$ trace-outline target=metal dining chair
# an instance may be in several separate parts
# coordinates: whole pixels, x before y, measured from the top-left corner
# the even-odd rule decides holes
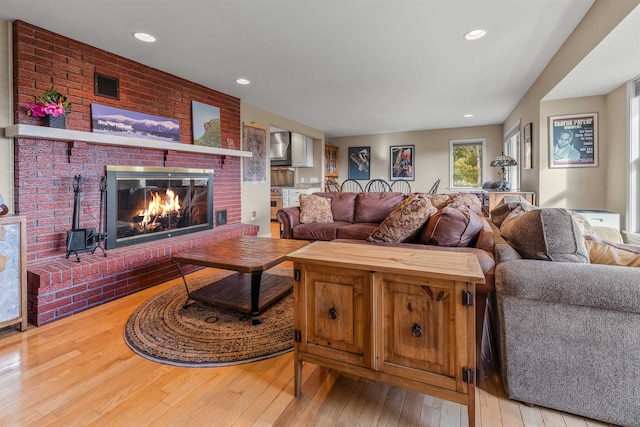
[[[325,184],[325,192],[338,192],[341,190],[340,187],[335,181],[331,180],[327,180]]]
[[[366,185],[364,189],[364,192],[391,192],[392,190],[390,185],[385,181],[381,179],[373,179],[375,180],[370,180]]]
[[[439,183],[440,185],[440,179],[437,179],[429,191],[430,194],[437,194]]]
[[[359,182],[353,179],[346,179],[342,184],[340,188],[341,193],[342,192],[363,192],[363,189]]]
[[[409,182],[405,180],[393,180],[391,184],[391,190],[395,192],[402,192],[403,194],[407,194],[411,193],[411,187]]]

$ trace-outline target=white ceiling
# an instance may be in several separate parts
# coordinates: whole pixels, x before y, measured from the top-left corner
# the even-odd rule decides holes
[[[0,18],[19,19],[239,98],[244,102],[325,132],[328,137],[495,124],[503,122],[592,4],[593,0],[269,0],[45,0],[0,0]],[[488,36],[474,43],[463,40],[463,33],[474,28],[488,29]],[[157,43],[146,44],[131,38],[137,30],[157,36]],[[244,76],[253,82],[248,86],[237,85],[234,80]],[[474,114],[473,118],[463,118],[466,113]]]

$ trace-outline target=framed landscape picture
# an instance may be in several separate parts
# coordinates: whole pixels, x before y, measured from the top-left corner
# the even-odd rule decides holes
[[[365,180],[370,180],[370,147],[348,147],[348,179]]]
[[[180,127],[179,120],[170,118],[161,117],[114,107],[97,104],[91,104],[92,132],[97,133],[139,138],[169,142],[180,142]]]
[[[390,177],[391,181],[398,180],[402,180],[411,181],[415,180],[414,157],[414,153],[415,149],[414,145],[408,145],[404,146],[390,146]]]
[[[229,148],[227,147],[222,147],[220,124],[220,108],[212,106],[196,101],[192,101],[192,123],[193,139],[194,145],[198,145],[217,148]]]
[[[586,113],[584,114],[578,114],[549,117],[549,168],[586,167],[598,167],[598,117],[597,113]]]

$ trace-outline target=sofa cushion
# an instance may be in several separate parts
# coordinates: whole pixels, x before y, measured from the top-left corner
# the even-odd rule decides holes
[[[333,223],[334,220],[331,208],[331,200],[327,198],[311,194],[300,194],[299,201],[300,199],[300,223]]]
[[[455,203],[459,205],[463,205],[468,207],[471,210],[478,215],[483,215],[482,210],[482,204],[478,195],[471,193],[459,193],[453,195],[451,199],[451,203]]]
[[[316,240],[322,240],[327,241],[337,239],[337,230],[346,225],[350,225],[350,223],[342,222],[334,222],[332,223],[316,223],[300,224],[292,229],[292,238],[296,239],[313,241]]]
[[[585,245],[585,240],[568,210],[560,208],[541,208],[519,214],[514,211],[505,219],[500,228],[501,234],[518,252],[524,259],[535,259],[562,262],[589,263],[589,257]]]
[[[401,203],[405,197],[403,193],[395,192],[370,192],[366,193],[357,193],[355,204],[353,223],[382,223],[389,213]]]
[[[348,192],[321,192],[312,194],[317,195],[331,199],[331,207],[334,221],[353,223],[354,221],[355,200],[358,193]]]
[[[382,223],[368,236],[367,240],[373,242],[394,242],[398,243],[406,241],[414,237],[417,232],[422,228],[432,214],[438,211],[433,207],[429,199],[424,194],[414,193],[405,198],[396,208],[392,210]]]
[[[353,239],[366,240],[369,236],[379,225],[378,223],[356,223],[352,224],[348,224],[338,229],[336,239]]]
[[[481,218],[466,206],[455,203],[451,203],[432,215],[429,219],[427,224],[423,229],[418,238],[420,243],[442,246],[456,247],[469,246],[473,244],[475,239],[483,226]]]
[[[591,263],[622,266],[640,267],[640,246],[617,244],[609,242],[592,240],[586,240],[585,244],[588,251]]]

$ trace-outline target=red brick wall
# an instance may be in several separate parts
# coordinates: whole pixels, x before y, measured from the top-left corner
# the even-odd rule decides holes
[[[41,119],[26,116],[26,106],[51,85],[67,96],[72,104],[72,112],[67,118],[67,129],[91,132],[91,103],[97,103],[180,120],[181,144],[192,144],[191,100],[219,107],[221,118],[221,138],[224,144],[231,143],[238,149],[240,145],[240,100],[235,98],[113,54],[17,20],[13,25],[15,123],[41,125]],[[28,260],[33,261],[62,256],[66,253],[66,231],[71,228],[73,208],[73,177],[81,174],[85,181],[82,196],[80,223],[81,228],[98,226],[99,181],[107,165],[190,167],[214,169],[214,211],[226,209],[228,224],[240,224],[241,212],[240,158],[236,157],[110,146],[71,141],[66,142],[26,139],[17,139],[15,154],[16,212],[28,218]],[[115,100],[94,95],[94,72],[120,78],[120,100]]]

